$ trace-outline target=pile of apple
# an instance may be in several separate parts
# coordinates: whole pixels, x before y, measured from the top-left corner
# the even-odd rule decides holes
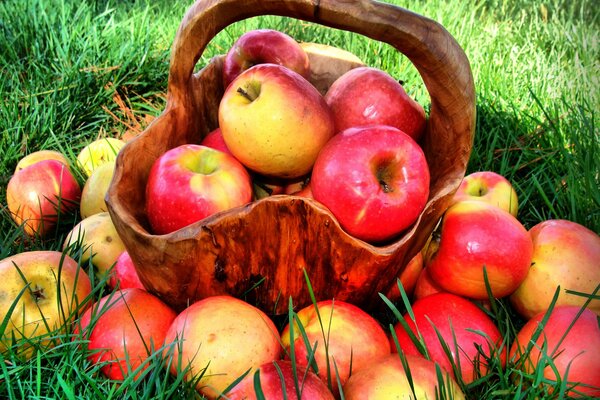
[[[50,236],[62,217],[79,209],[81,218],[62,243],[63,251],[28,251],[0,260],[0,327],[0,352],[10,351],[30,359],[38,348],[52,348],[61,337],[56,332],[72,333],[91,361],[102,365],[101,371],[111,380],[140,379],[156,357],[173,374],[184,374],[206,398],[254,399],[257,378],[266,398],[334,399],[391,398],[414,391],[416,398],[435,398],[438,390],[438,368],[444,378],[446,397],[465,398],[460,388],[494,372],[491,358],[531,374],[539,363],[554,362],[543,370],[547,381],[568,381],[568,395],[600,396],[600,329],[596,320],[600,312],[600,236],[580,224],[564,220],[546,220],[528,230],[517,220],[518,198],[509,180],[489,170],[466,176],[429,242],[409,263],[385,297],[410,309],[388,330],[377,319],[353,304],[326,298],[295,312],[280,330],[268,314],[245,301],[227,296],[216,296],[197,301],[178,313],[144,288],[106,210],[104,198],[114,170],[114,158],[125,142],[102,138],[83,148],[73,169],[65,155],[55,151],[39,151],[21,159],[7,188],[7,204],[12,217],[28,236]],[[310,71],[306,57],[294,40],[276,31],[260,30],[243,35],[228,54],[224,66],[225,91],[219,111],[219,128],[203,139],[202,145],[183,145],[167,152],[156,161],[147,184],[147,213],[155,233],[168,233],[212,214],[256,200],[258,186],[271,194],[285,193],[312,197],[327,206],[351,235],[376,243],[392,239],[413,223],[428,198],[429,174],[418,140],[425,122],[424,112],[390,76],[372,68],[357,68],[340,77],[324,96],[305,80]],[[509,344],[488,310],[499,306],[495,299],[504,299],[526,322],[513,342]],[[99,299],[93,298],[93,275],[114,290]],[[295,61],[288,67],[267,62],[278,54]],[[260,49],[274,54],[248,61]],[[82,190],[75,171],[81,171],[86,180]],[[379,121],[381,115],[400,110],[400,114]],[[258,46],[266,34],[270,46]]]

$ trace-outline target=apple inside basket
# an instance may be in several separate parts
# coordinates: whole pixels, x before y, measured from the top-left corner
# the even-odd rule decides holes
[[[107,198],[110,213],[145,286],[176,309],[211,295],[227,294],[245,298],[267,312],[277,314],[287,312],[290,296],[295,307],[302,307],[311,301],[306,280],[308,276],[317,300],[333,298],[350,302],[368,308],[380,303],[378,292],[386,292],[407,263],[423,246],[448,205],[464,174],[472,146],[475,120],[475,94],[469,62],[461,48],[447,31],[435,22],[395,6],[364,0],[345,2],[339,0],[321,1],[318,6],[302,0],[268,1],[197,1],[185,15],[174,42],[170,70],[166,109],[142,135],[128,144],[119,155],[114,177]],[[421,142],[430,170],[430,195],[424,210],[412,226],[391,242],[379,247],[359,240],[344,232],[329,210],[314,200],[295,196],[273,196],[214,215],[170,234],[152,235],[145,211],[145,188],[151,166],[158,157],[171,148],[187,143],[197,143],[218,125],[217,114],[219,103],[224,91],[221,77],[223,58],[216,57],[198,73],[193,74],[194,66],[208,43],[216,33],[230,24],[241,19],[266,14],[288,16],[355,32],[390,44],[408,57],[419,71],[431,97],[429,120]],[[309,49],[312,83],[323,92],[341,74],[360,64]]]

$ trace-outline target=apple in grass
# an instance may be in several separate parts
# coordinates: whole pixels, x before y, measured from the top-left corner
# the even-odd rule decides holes
[[[489,298],[484,277],[485,270],[493,297],[500,298],[508,296],[516,290],[525,278],[532,262],[533,246],[531,237],[523,225],[507,211],[485,202],[470,200],[466,200],[454,204],[445,213],[441,225],[439,247],[426,268],[431,277],[442,289],[468,298],[484,300]]]
[[[56,160],[62,163],[69,168],[70,162],[63,153],[53,150],[40,150],[31,153],[27,155],[20,159],[15,168],[15,173],[24,168],[40,161],[51,159]]]
[[[77,166],[83,171],[88,178],[96,168],[107,162],[116,160],[117,155],[126,143],[124,140],[108,137],[97,139],[86,145],[79,153],[77,157]]]
[[[257,64],[263,64],[268,63],[281,65],[290,69],[307,79],[309,78],[310,72],[309,58],[307,54],[298,42],[288,35],[282,32],[270,29],[255,29],[247,32],[241,35],[234,43],[225,56],[223,63],[223,80],[225,89],[239,75],[244,71]]]
[[[429,169],[423,151],[411,137],[396,128],[383,125],[373,125],[347,129],[337,134],[325,145],[317,158],[312,171],[310,184],[314,199],[327,206],[340,224],[350,235],[368,242],[382,242],[393,238],[412,225],[425,207],[429,194]]]
[[[34,355],[34,348],[54,347],[58,340],[56,333],[64,333],[77,314],[84,311],[91,296],[91,283],[89,278],[74,259],[58,251],[29,251],[16,254],[0,261],[0,312],[2,323],[7,325],[0,331],[0,353],[3,353],[16,342],[18,347],[13,350],[26,359]]]
[[[146,188],[146,209],[149,222],[154,234],[164,234],[172,232],[203,219],[215,213],[246,204],[252,200],[252,185],[250,175],[243,165],[231,155],[202,145],[186,144],[168,150],[155,161],[150,171]]]
[[[297,313],[298,320],[305,332],[309,343],[308,348],[302,336],[297,320],[285,327],[281,335],[281,341],[289,356],[293,342],[295,360],[298,365],[305,367],[309,367],[309,359],[313,359],[318,367],[318,374],[323,381],[327,383],[334,393],[338,392],[338,376],[342,386],[350,375],[364,368],[369,368],[380,358],[390,353],[390,346],[385,332],[377,320],[358,307],[347,302],[332,300],[323,300],[302,309]],[[316,344],[316,349],[313,353]]]
[[[510,181],[500,174],[490,171],[478,171],[465,176],[453,198],[455,202],[466,200],[477,200],[487,202],[507,211],[516,217],[518,210],[518,199],[517,194]]]
[[[38,236],[42,237],[54,228],[59,219],[59,215],[69,213],[76,209],[81,195],[81,189],[78,182],[68,167],[63,162],[53,159],[47,159],[35,163],[17,171],[10,179],[6,188],[7,204],[11,217],[18,225],[22,225],[26,234],[30,236]]]
[[[279,359],[282,351],[277,329],[272,320],[261,310],[239,299],[229,296],[211,296],[194,303],[182,311],[172,323],[167,333],[165,341],[167,345],[163,353],[170,371],[174,376],[185,370],[185,380],[194,380],[197,390],[203,395],[211,399],[218,398],[237,379],[249,370],[251,375],[263,364]]]
[[[142,373],[150,364],[148,358],[156,351],[162,348],[167,331],[176,316],[176,312],[152,294],[138,288],[131,288],[117,291],[105,296],[83,314],[76,329],[87,339],[88,360],[93,363],[102,363],[101,372],[111,380],[122,380],[133,374],[133,379],[138,379]]]
[[[108,286],[112,289],[118,288],[121,289],[134,288],[145,289],[145,287],[140,280],[134,263],[127,250],[124,250],[118,257],[115,263],[111,274],[108,281]]]
[[[424,131],[426,123],[426,115],[422,106],[408,95],[401,84],[385,72],[379,69],[365,66],[355,68],[345,73],[336,80],[325,94],[325,99],[332,111],[334,117],[336,133],[352,127],[371,125],[388,125],[399,129],[418,141]]]
[[[510,349],[510,359],[515,361],[516,367],[529,376],[534,375],[539,378],[539,370],[543,371],[543,384],[562,384],[566,381],[566,390],[565,395],[571,397],[600,398],[600,357],[598,352],[600,348],[600,329],[596,315],[590,309],[582,309],[578,306],[563,305],[554,307],[546,316],[548,311],[541,312],[528,320],[518,333]],[[548,316],[545,326],[542,320]],[[550,392],[554,391],[549,387]]]
[[[533,249],[532,262],[525,279],[517,289],[510,297],[511,304],[523,317],[530,318],[548,308],[558,287],[562,288],[555,305],[570,305],[583,306],[588,299],[584,294],[591,295],[596,291],[596,297],[589,302],[587,307],[600,316],[600,300],[598,296],[600,292],[600,236],[583,225],[571,221],[558,219],[553,219],[539,222],[529,230],[533,243]],[[584,295],[578,295],[567,291],[577,292]]]
[[[334,133],[333,121],[330,110],[321,94],[304,78],[294,71],[277,64],[258,64],[241,73],[227,88],[220,102],[218,113],[219,123],[225,142],[233,155],[243,164],[256,173],[268,176],[286,179],[298,178],[309,173],[321,149]]]
[[[398,279],[408,297],[412,296],[419,278],[423,270],[423,256],[420,250],[406,265],[399,275]],[[387,291],[385,295],[389,300],[396,301],[402,297],[398,285],[397,280]]]
[[[108,211],[105,201],[106,194],[111,183],[115,168],[115,161],[109,161],[95,168],[94,170],[86,181],[82,191],[80,203],[80,214],[83,219],[95,214]]]

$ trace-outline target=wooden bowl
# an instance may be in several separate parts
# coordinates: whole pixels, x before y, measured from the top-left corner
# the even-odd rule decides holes
[[[106,200],[115,225],[138,270],[141,280],[150,291],[179,311],[196,300],[213,295],[227,294],[246,299],[270,314],[287,313],[290,296],[295,307],[306,306],[311,300],[305,277],[309,277],[316,299],[336,298],[369,309],[382,302],[377,294],[396,284],[396,278],[410,259],[421,249],[444,212],[464,175],[472,147],[475,122],[475,95],[472,75],[467,57],[452,36],[438,23],[398,7],[369,0],[323,0],[316,2],[305,0],[198,0],[185,14],[174,41],[170,65],[166,109],[138,138],[128,143],[118,156],[115,173]],[[391,45],[410,59],[419,72],[431,98],[430,115],[422,143],[430,168],[431,178],[430,197],[424,211],[413,225],[394,241],[381,246],[366,243],[345,233],[329,210],[314,200],[293,196],[274,196],[214,215],[170,234],[156,235],[151,233],[145,212],[145,187],[149,171],[154,161],[167,150],[185,143],[197,143],[218,124],[217,115],[218,105],[223,92],[221,77],[222,57],[216,57],[198,73],[193,73],[197,61],[210,40],[225,27],[242,19],[267,14],[291,17],[357,33]],[[337,77],[342,70],[319,76]]]

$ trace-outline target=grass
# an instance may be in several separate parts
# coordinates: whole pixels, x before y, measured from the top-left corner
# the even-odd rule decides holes
[[[596,120],[599,107],[600,50],[598,37],[600,16],[593,0],[510,0],[476,0],[461,2],[408,0],[393,2],[438,21],[459,41],[471,62],[477,93],[477,117],[476,136],[468,171],[493,170],[507,177],[515,186],[520,200],[519,220],[528,228],[545,219],[560,218],[578,222],[600,233],[600,152]],[[100,136],[118,136],[140,130],[164,108],[171,43],[188,2],[112,1],[79,2],[66,0],[7,0],[0,3],[0,183],[0,259],[25,250],[60,249],[66,235],[78,218],[65,219],[50,239],[28,241],[11,220],[5,205],[7,184],[19,158],[39,149],[57,149],[74,159],[83,146]],[[179,377],[170,377],[155,358],[144,380],[117,385],[100,377],[99,366],[90,364],[77,345],[83,339],[69,332],[52,334],[62,345],[21,363],[13,353],[0,357],[0,396],[12,398],[72,398],[178,398],[195,396],[193,388]],[[269,27],[287,32],[299,41],[314,41],[334,45],[352,51],[370,65],[378,67],[403,80],[408,91],[426,106],[430,100],[420,77],[407,59],[389,46],[348,33],[285,18],[261,17],[236,23],[216,36],[198,62],[198,69],[214,55],[224,53],[235,38],[248,29]],[[510,371],[497,368],[491,378],[464,388],[469,398],[532,398],[547,395],[543,388],[515,387]],[[522,323],[504,300],[498,300],[493,316],[509,344]],[[95,283],[95,296],[103,294],[102,282]]]

